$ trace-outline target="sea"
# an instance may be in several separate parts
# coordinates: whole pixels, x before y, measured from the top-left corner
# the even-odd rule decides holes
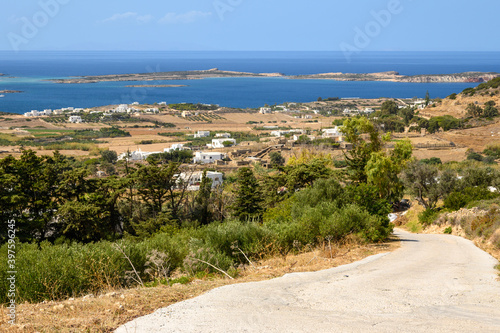
[[[432,98],[447,96],[477,85],[472,83],[428,83],[360,82],[345,82],[326,80],[293,80],[285,78],[217,78],[198,80],[131,82],[106,82],[86,84],[57,84],[48,80],[79,76],[117,74],[218,69],[223,70],[262,73],[279,72],[287,75],[314,74],[330,72],[361,73],[396,71],[404,75],[433,74],[446,74],[470,71],[500,72],[500,52],[361,52],[347,59],[342,52],[180,52],[72,51],[28,51],[22,52],[0,51],[0,72],[7,75],[0,78],[0,90],[19,90],[23,93],[7,94],[0,98],[0,112],[23,113],[28,111],[70,107],[81,108],[138,102],[142,104],[151,104],[160,102],[175,103],[201,103],[240,108],[251,108],[288,102],[312,102],[320,97],[361,98],[401,98],[424,97],[427,90]],[[133,88],[125,86],[132,84],[183,85],[187,87],[165,88]]]

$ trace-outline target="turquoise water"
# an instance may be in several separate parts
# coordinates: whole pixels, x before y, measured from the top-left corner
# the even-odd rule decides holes
[[[449,83],[429,84],[378,82],[340,82],[325,80],[293,80],[282,78],[225,78],[182,81],[108,82],[72,85],[57,84],[43,80],[73,76],[153,72],[158,71],[193,70],[216,68],[227,70],[257,72],[278,72],[290,75],[332,72],[348,72],[359,73],[395,70],[405,75],[454,73],[468,71],[491,71],[500,72],[500,53],[446,52],[442,53],[372,52],[362,53],[348,63],[341,53],[329,52],[110,52],[24,52],[18,53],[0,52],[0,72],[16,78],[0,78],[0,90],[22,90],[22,94],[6,94],[0,101],[0,111],[21,113],[35,109],[57,108],[70,106],[85,107],[132,102],[149,103],[164,101],[169,103],[190,102],[210,103],[231,107],[258,107],[263,105],[287,102],[310,102],[320,97],[354,97],[367,98],[390,97],[398,98],[421,97],[429,90],[431,97],[445,97],[454,92],[459,92],[476,84]],[[178,88],[126,88],[131,84],[181,84],[189,86]]]

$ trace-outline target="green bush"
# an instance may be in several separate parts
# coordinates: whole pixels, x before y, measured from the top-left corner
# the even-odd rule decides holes
[[[439,214],[437,211],[430,209],[426,209],[425,211],[421,212],[418,216],[419,222],[423,224],[424,225],[431,225],[437,218]]]
[[[444,206],[449,209],[454,210],[458,210],[462,208],[475,201],[486,200],[490,200],[499,197],[498,193],[491,192],[487,187],[483,186],[477,186],[473,187],[467,187],[460,191],[455,191],[451,193],[445,198],[444,202]]]

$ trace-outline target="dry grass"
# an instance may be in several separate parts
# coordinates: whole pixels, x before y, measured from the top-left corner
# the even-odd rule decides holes
[[[248,266],[241,270],[240,276],[236,280],[231,280],[222,278],[197,280],[185,285],[177,284],[170,287],[161,285],[153,288],[140,288],[110,291],[96,297],[90,296],[58,302],[48,302],[37,304],[22,304],[17,306],[17,324],[13,326],[7,323],[6,308],[0,308],[1,313],[0,332],[111,332],[121,325],[135,318],[152,313],[156,310],[184,300],[192,298],[218,287],[230,284],[264,280],[279,277],[292,272],[318,271],[354,262],[375,254],[392,251],[399,247],[399,241],[392,239],[386,243],[367,245],[360,245],[353,243],[346,245],[319,248],[313,251],[300,254],[274,258],[254,263],[256,267]]]

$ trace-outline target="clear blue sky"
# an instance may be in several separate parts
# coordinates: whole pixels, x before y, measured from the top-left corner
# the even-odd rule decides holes
[[[319,50],[336,51],[350,47],[364,51],[500,51],[498,32],[500,31],[500,0],[352,0],[348,1],[320,0],[189,0],[180,1],[164,0],[2,0],[0,16],[0,50],[114,50],[258,50],[291,50],[310,51]],[[388,8],[392,10],[390,17],[383,15],[377,20],[373,14],[384,10],[388,13]]]

